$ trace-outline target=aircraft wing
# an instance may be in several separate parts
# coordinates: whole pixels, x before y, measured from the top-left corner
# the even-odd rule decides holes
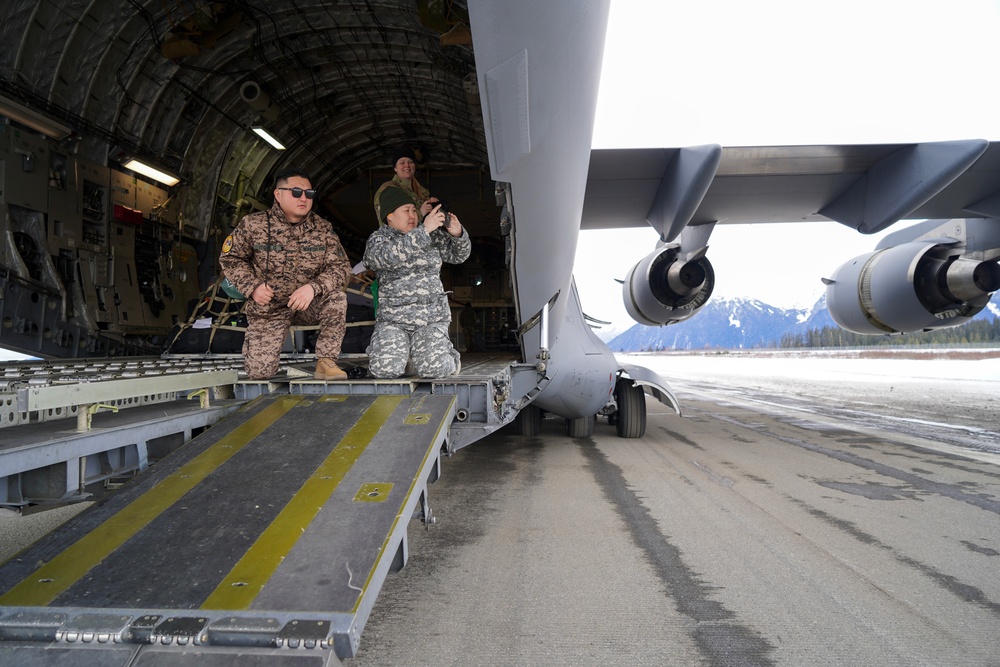
[[[977,140],[918,144],[814,146],[656,148],[648,149],[596,149],[592,151],[582,219],[582,229],[637,227],[650,224],[671,241],[685,224],[785,222],[835,220],[865,233],[876,233],[900,219],[975,217],[1000,217],[1000,143]]]

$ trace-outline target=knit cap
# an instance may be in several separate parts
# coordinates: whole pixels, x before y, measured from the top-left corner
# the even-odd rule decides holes
[[[408,145],[401,145],[396,149],[392,155],[392,165],[394,168],[396,164],[402,157],[407,157],[416,162],[416,157],[414,152]]]
[[[407,204],[415,204],[414,200],[406,191],[399,187],[389,186],[384,189],[379,198],[379,203],[383,221],[386,221],[388,215],[395,212],[400,207]]]

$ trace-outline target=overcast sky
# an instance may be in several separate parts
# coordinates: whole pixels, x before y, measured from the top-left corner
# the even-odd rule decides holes
[[[978,138],[1000,141],[1000,90],[996,82],[996,37],[1000,32],[1000,3],[996,0],[846,0],[835,2],[804,2],[800,0],[700,0],[696,2],[665,2],[661,0],[612,0],[593,144],[596,148],[669,147],[715,143],[725,146],[883,143]],[[880,236],[866,237],[834,222],[817,224],[719,225],[713,234],[708,255],[717,274],[716,296],[750,296],[783,308],[810,305],[824,293],[820,278],[831,274],[842,262],[873,249]],[[653,249],[658,235],[649,229],[581,233],[575,273],[586,313],[622,326],[632,324],[621,303],[621,286],[612,282]]]

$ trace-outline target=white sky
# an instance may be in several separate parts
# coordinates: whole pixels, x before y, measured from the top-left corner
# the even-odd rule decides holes
[[[612,0],[593,144],[597,148],[680,146],[717,143],[723,146],[900,142],[978,138],[1000,141],[1000,90],[996,78],[996,39],[1000,32],[1000,0],[845,0],[824,3],[799,0],[699,0],[693,3],[658,0]],[[708,254],[717,275],[716,297],[748,296],[782,307],[809,306],[824,292],[819,279],[832,273],[842,262],[873,249],[880,235],[866,237],[834,222],[817,224],[718,225],[713,233]],[[621,304],[621,286],[612,282],[653,249],[658,235],[650,229],[583,232],[579,241],[575,274],[586,313],[625,328],[633,323]]]

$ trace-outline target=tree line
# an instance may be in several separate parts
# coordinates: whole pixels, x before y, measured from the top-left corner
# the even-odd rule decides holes
[[[783,335],[775,347],[782,348],[855,347],[891,346],[895,347],[927,345],[959,346],[964,345],[1000,345],[1000,318],[994,317],[992,321],[984,319],[974,320],[960,326],[926,332],[879,336],[855,334],[835,326],[825,326],[820,329],[811,329],[803,333],[790,333]]]

